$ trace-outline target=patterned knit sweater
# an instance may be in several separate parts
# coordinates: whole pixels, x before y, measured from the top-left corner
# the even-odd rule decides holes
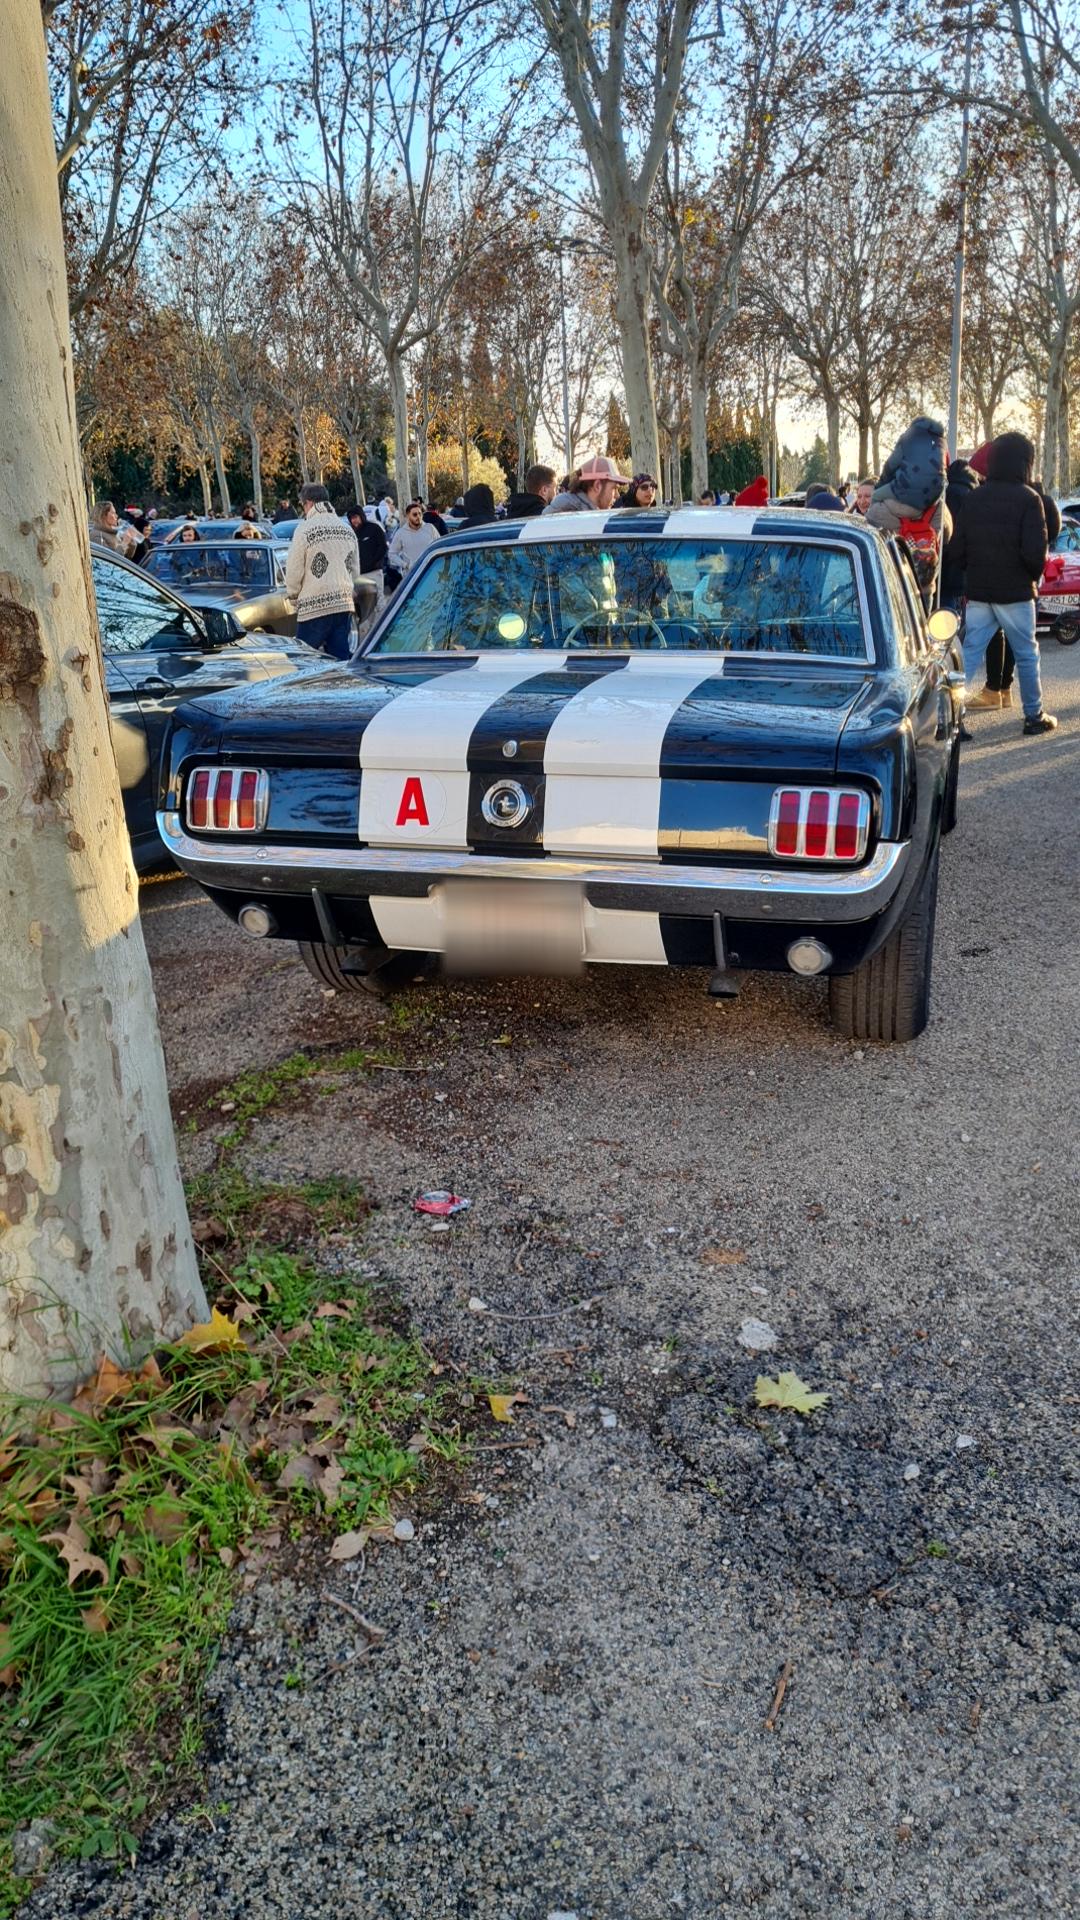
[[[307,518],[298,523],[291,540],[286,566],[286,593],[296,605],[297,623],[330,615],[354,612],[353,588],[360,575],[359,558],[356,538],[348,522],[340,518],[328,503],[316,503]]]

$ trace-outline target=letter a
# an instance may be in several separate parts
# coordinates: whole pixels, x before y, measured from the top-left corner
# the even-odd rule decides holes
[[[408,777],[405,782],[395,824],[398,828],[411,822],[426,828],[429,824],[429,816],[425,802],[421,780],[417,777]]]

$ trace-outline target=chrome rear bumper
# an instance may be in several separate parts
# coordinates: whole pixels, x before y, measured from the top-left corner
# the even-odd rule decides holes
[[[202,839],[188,834],[176,812],[158,812],[161,839],[178,865],[208,889],[260,897],[267,894],[308,895],[315,889],[330,896],[364,898],[389,896],[424,898],[440,883],[456,878],[580,882],[592,907],[697,917],[720,913],[729,918],[820,925],[862,923],[885,910],[903,881],[911,843],[882,843],[862,867],[852,870],[760,869],[591,858],[519,859],[468,852],[383,849],[364,846],[315,848],[251,841]]]

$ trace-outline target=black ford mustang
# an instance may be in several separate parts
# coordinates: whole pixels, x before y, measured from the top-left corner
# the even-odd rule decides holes
[[[551,516],[483,528],[438,542],[375,624],[361,660],[298,680],[184,705],[173,724],[158,825],[173,856],[249,934],[294,939],[315,978],[340,990],[376,988],[436,952],[469,967],[546,970],[588,962],[707,965],[713,992],[731,992],[742,968],[829,974],[832,1017],[849,1036],[911,1039],[927,1022],[940,837],[955,822],[962,678],[952,614],[926,621],[904,552],[862,522],[813,512],[729,508]]]

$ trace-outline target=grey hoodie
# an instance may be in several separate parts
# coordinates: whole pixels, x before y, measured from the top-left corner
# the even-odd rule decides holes
[[[574,492],[565,492],[558,495],[542,509],[545,515],[585,511],[597,511],[585,495]]]

